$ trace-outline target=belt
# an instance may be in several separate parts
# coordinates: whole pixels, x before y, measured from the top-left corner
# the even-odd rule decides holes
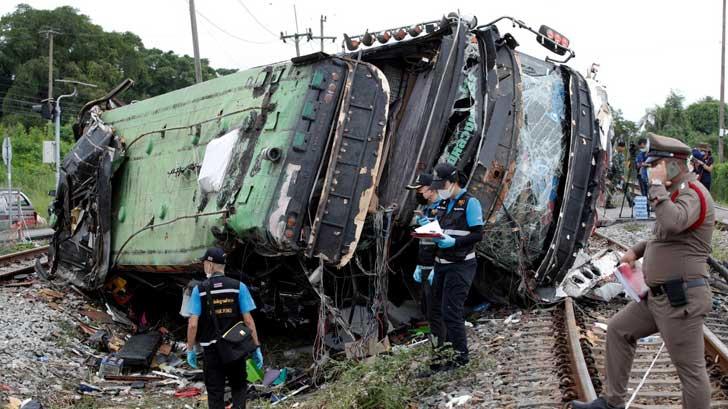
[[[460,262],[458,261],[450,261],[439,257],[435,257],[435,262],[442,264],[450,264]],[[475,254],[476,253],[472,252],[468,254],[467,254],[463,260],[460,261],[466,261],[468,260],[475,259]]]
[[[703,286],[708,284],[707,280],[703,278],[695,279],[684,281],[686,288],[690,288]],[[650,286],[650,292],[653,297],[659,296],[665,293],[663,285],[660,284],[655,286]]]

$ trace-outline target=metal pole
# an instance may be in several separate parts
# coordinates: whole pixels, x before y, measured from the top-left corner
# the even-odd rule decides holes
[[[59,187],[60,179],[60,145],[60,126],[61,110],[60,101],[62,97],[59,97],[56,102],[55,117],[55,153],[56,175],[56,195]]]
[[[53,97],[53,53],[54,39],[53,34],[55,33],[51,30],[48,31],[49,41],[49,58],[48,81],[48,96],[49,102]]]
[[[13,208],[12,201],[12,166],[9,154],[9,152],[5,152],[8,158],[7,168],[8,186],[8,199],[7,203],[8,211],[9,223],[9,227],[12,228],[13,219],[12,212]],[[5,137],[8,138],[8,147],[10,144],[9,137]]]
[[[194,0],[190,0],[189,3],[192,35],[193,43],[194,61],[195,77],[196,83],[202,82],[201,66],[200,59],[199,50],[197,29],[196,20],[196,14],[195,9]]]
[[[326,21],[326,16],[322,15],[320,17],[320,42],[321,52],[324,52],[324,24]]]
[[[56,171],[56,193],[58,189],[60,182],[60,173],[61,163],[60,161],[61,157],[60,153],[61,147],[60,137],[61,117],[61,107],[60,103],[62,98],[69,97],[73,97],[77,95],[77,90],[74,86],[74,90],[72,94],[61,95],[56,101],[55,120],[55,149]]]
[[[295,4],[293,5],[294,13],[294,17],[296,29],[296,33],[294,37],[294,40],[296,49],[296,53],[297,57],[300,56],[299,41],[299,37],[298,32],[299,34],[299,28],[297,18],[297,12]]]
[[[725,118],[724,107],[725,66],[725,49],[726,27],[726,0],[723,0],[722,23],[722,32],[721,55],[721,75],[720,96],[719,119],[718,153],[718,158],[719,162],[723,162],[724,152],[724,144],[723,140],[725,136],[723,131]]]

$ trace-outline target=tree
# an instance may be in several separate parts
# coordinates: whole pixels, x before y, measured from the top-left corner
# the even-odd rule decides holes
[[[628,142],[636,136],[638,132],[638,128],[635,122],[628,120],[624,118],[623,113],[621,109],[613,109],[612,111],[614,132],[614,136],[616,141],[621,141]]]
[[[663,106],[657,106],[650,111],[655,121],[646,128],[650,131],[668,136],[680,138],[689,133],[691,129],[686,117],[683,106],[684,102],[684,97],[672,89]]]
[[[688,106],[685,112],[693,130],[706,134],[718,134],[718,122],[720,102],[708,96]]]
[[[180,56],[172,52],[145,48],[140,38],[133,33],[105,32],[102,27],[92,23],[89,17],[68,6],[59,7],[53,10],[39,10],[25,4],[19,4],[14,12],[0,17],[0,113],[5,123],[19,121],[27,126],[42,123],[37,117],[31,114],[30,106],[47,97],[48,69],[48,39],[39,32],[51,28],[63,33],[54,37],[54,78],[67,78],[98,85],[98,88],[79,88],[79,97],[64,102],[64,111],[70,114],[65,118],[72,118],[86,101],[102,96],[125,78],[135,79],[135,85],[121,97],[127,100],[140,100],[194,84],[194,68],[193,59],[186,55]],[[214,70],[204,58],[201,62],[204,80],[235,72],[227,69]],[[54,84],[54,94],[58,95],[73,90],[69,85]]]

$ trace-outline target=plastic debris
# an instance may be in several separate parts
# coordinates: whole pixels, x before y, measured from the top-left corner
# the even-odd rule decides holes
[[[280,373],[278,377],[273,381],[273,385],[277,386],[282,384],[286,382],[288,369],[288,368],[283,367],[280,371]]]
[[[83,382],[79,384],[78,391],[80,393],[86,394],[87,393],[100,392],[103,390],[99,387],[91,384],[85,383],[84,384]]]
[[[262,382],[264,386],[269,386],[278,378],[281,373],[281,371],[277,369],[268,369],[265,373],[263,377],[263,381]]]
[[[452,397],[445,406],[449,409],[453,409],[451,408],[464,405],[473,397],[470,395],[461,395],[463,396]]]
[[[201,390],[199,388],[195,387],[187,387],[176,390],[174,395],[175,397],[182,398],[194,397],[199,395],[201,394]]]
[[[246,362],[247,378],[248,382],[254,383],[263,380],[263,373],[261,369],[258,369],[251,359],[247,359]]]
[[[490,305],[490,303],[484,302],[486,303],[482,303],[474,307],[472,310],[473,313],[480,313],[485,311],[489,309]]]
[[[21,403],[20,409],[43,409],[43,407],[41,403],[36,400],[32,399],[27,399]]]
[[[514,324],[520,322],[520,318],[523,312],[519,311],[517,312],[512,314],[507,317],[504,321],[505,325]]]

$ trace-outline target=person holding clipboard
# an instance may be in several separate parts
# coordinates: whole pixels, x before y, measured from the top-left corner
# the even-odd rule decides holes
[[[435,166],[431,188],[437,191],[440,200],[437,206],[437,220],[443,232],[442,236],[432,240],[436,245],[434,262],[433,299],[433,314],[432,321],[437,322],[441,320],[444,324],[446,334],[445,341],[450,343],[455,352],[452,358],[435,361],[429,368],[434,371],[448,370],[467,364],[469,360],[464,318],[464,305],[477,268],[474,246],[483,238],[483,217],[480,201],[461,187],[457,169],[449,163],[440,163]]]

